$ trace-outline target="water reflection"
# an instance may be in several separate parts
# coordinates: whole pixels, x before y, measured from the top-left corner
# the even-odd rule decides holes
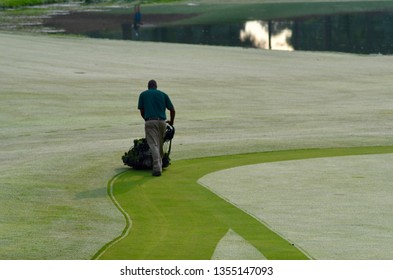
[[[374,12],[342,15],[331,15],[283,20],[267,21],[259,21],[255,20],[237,24],[203,25],[155,28],[141,28],[140,40],[198,44],[252,47],[277,50],[297,50],[330,51],[369,54],[374,53],[393,54],[393,12],[378,13]]]
[[[244,28],[240,33],[240,37],[243,42],[250,41],[254,47],[267,49],[290,50],[330,51],[369,54],[373,53],[388,54],[393,54],[393,12],[378,13],[364,13],[340,15],[328,15],[316,17],[301,18],[284,21],[271,21],[267,22],[259,21],[250,21],[246,23]]]
[[[214,45],[224,46],[251,47],[278,50],[297,50],[330,51],[369,54],[374,53],[393,54],[393,12],[375,12],[371,13],[362,13],[331,15],[327,15],[315,17],[297,18],[281,20],[261,21],[257,20],[228,24],[216,24],[157,27],[147,23],[140,27],[137,34],[132,27],[132,22],[126,20],[118,23],[117,28],[100,28],[101,24],[94,24],[90,30],[68,32],[86,35],[90,37],[161,42]],[[59,28],[67,30],[67,26],[56,26]]]
[[[330,51],[370,54],[372,53],[393,54],[393,12],[367,13],[336,15],[328,15],[315,18],[295,19],[292,24],[293,35],[291,40],[295,50],[307,50]]]
[[[257,48],[269,49],[276,50],[285,50],[290,51],[294,50],[290,44],[290,40],[292,36],[292,29],[286,28],[279,30],[276,34],[272,34],[272,30],[277,24],[271,22],[257,21],[249,21],[245,23],[244,29],[240,31],[240,39],[242,42],[251,41],[252,45]]]

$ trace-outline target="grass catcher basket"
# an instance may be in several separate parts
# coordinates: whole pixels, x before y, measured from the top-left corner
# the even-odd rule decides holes
[[[129,166],[135,169],[152,169],[153,162],[151,152],[145,138],[137,139],[133,140],[133,145],[128,152],[127,152],[122,156],[122,160],[124,164]],[[164,153],[163,160],[163,168],[170,166],[170,156],[172,140],[175,133],[175,128],[167,123],[163,146]]]

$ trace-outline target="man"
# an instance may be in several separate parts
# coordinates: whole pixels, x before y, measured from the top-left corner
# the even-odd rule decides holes
[[[141,24],[142,24],[141,19],[142,21],[142,15],[140,10],[140,6],[138,3],[134,8],[134,22],[133,27],[135,31],[137,36],[138,36],[138,32]]]
[[[147,142],[152,153],[153,163],[153,176],[161,176],[162,170],[163,144],[166,128],[166,109],[170,110],[170,120],[167,122],[171,125],[173,125],[175,117],[175,109],[168,95],[165,93],[157,89],[157,84],[155,80],[150,80],[148,83],[148,90],[144,91],[139,95],[138,108],[142,117],[145,121],[145,133]]]

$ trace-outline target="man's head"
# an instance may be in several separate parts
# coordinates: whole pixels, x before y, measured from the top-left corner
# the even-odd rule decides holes
[[[150,80],[148,83],[148,89],[157,89],[157,82],[154,80]]]

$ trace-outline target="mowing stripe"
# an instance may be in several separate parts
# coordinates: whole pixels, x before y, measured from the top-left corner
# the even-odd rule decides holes
[[[309,259],[310,257],[299,248],[272,231],[263,223],[210,191],[197,183],[198,179],[209,173],[233,167],[258,163],[329,157],[356,155],[393,153],[393,146],[386,147],[366,147],[296,150],[235,155],[184,160],[177,161],[159,178],[153,178],[149,172],[130,170],[114,178],[109,185],[110,189],[109,193],[116,205],[126,218],[126,227],[121,236],[106,245],[95,255],[95,259],[210,259],[218,243],[231,228],[269,259]],[[133,218],[133,230],[130,232],[130,222],[129,213]]]
[[[116,199],[114,195],[113,194],[113,190],[115,182],[122,176],[127,172],[125,171],[123,172],[118,174],[114,177],[108,182],[108,189],[107,191],[110,198],[119,211],[122,213],[125,219],[125,223],[126,223],[125,227],[120,236],[116,237],[116,238],[105,245],[92,257],[92,260],[96,260],[100,258],[107,250],[126,237],[129,233],[131,229],[132,225],[132,221],[129,215],[122,207]]]

